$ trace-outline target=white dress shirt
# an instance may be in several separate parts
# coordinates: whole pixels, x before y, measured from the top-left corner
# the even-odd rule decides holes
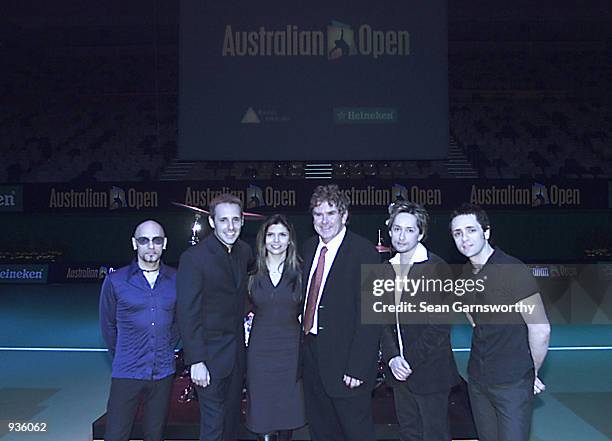
[[[392,258],[389,261],[392,265],[397,277],[403,278],[403,277],[408,275],[413,264],[428,261],[428,253],[426,247],[419,242],[417,245],[415,250],[408,263],[402,264],[401,261],[401,256],[399,252]],[[400,327],[399,314],[396,309],[395,317],[396,319],[396,327],[399,351],[400,356],[403,357],[403,341]],[[401,300],[402,292],[396,288],[395,295],[395,304],[398,305]]]
[[[307,296],[310,284],[314,275],[321,250],[324,246],[328,249],[325,255],[325,264],[321,283],[319,290],[313,323],[310,333],[314,334],[318,334],[318,310],[322,295],[326,282],[327,278],[339,249],[346,235],[346,227],[343,227],[341,231],[331,240],[326,245],[319,237],[319,242],[311,265],[307,288]],[[306,306],[308,299],[304,303],[304,309]]]

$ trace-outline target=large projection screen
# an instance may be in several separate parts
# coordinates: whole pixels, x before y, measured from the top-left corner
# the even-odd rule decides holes
[[[447,157],[448,139],[447,0],[362,1],[341,2],[336,0],[299,2],[181,0],[180,29],[179,120],[179,158],[193,160],[343,160],[442,159]]]

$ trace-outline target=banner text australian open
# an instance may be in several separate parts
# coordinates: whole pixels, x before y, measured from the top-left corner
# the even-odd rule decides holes
[[[267,214],[279,212],[308,212],[311,194],[316,185],[329,182],[286,180],[260,181],[222,181],[157,182],[143,183],[95,183],[82,185],[70,184],[32,184],[14,185],[10,195],[11,205],[5,211],[45,212],[102,212],[184,210],[173,203],[206,209],[213,198],[221,193],[232,193],[242,200],[246,210]],[[451,210],[464,202],[470,202],[491,210],[529,210],[535,212],[562,210],[609,209],[608,182],[601,180],[569,180],[561,182],[458,180],[397,180],[369,179],[364,181],[334,180],[349,199],[352,211],[385,212],[390,203],[400,200],[417,202],[431,209]]]

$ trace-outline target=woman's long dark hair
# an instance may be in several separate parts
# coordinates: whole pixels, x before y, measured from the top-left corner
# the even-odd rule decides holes
[[[290,278],[294,288],[299,288],[301,277],[301,270],[302,262],[297,252],[296,234],[292,225],[283,214],[274,214],[264,221],[259,230],[256,239],[256,260],[253,275],[268,275],[268,269],[266,263],[266,257],[267,253],[265,245],[266,235],[270,226],[275,225],[282,225],[288,230],[289,236],[289,241],[284,262],[283,272],[287,274]]]

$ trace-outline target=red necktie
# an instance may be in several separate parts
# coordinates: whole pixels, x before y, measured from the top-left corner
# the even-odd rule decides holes
[[[322,281],[325,263],[325,256],[327,249],[324,245],[321,249],[316,268],[309,287],[307,300],[303,323],[304,325],[304,330],[305,334],[308,334],[314,323],[314,317],[320,288]]]

